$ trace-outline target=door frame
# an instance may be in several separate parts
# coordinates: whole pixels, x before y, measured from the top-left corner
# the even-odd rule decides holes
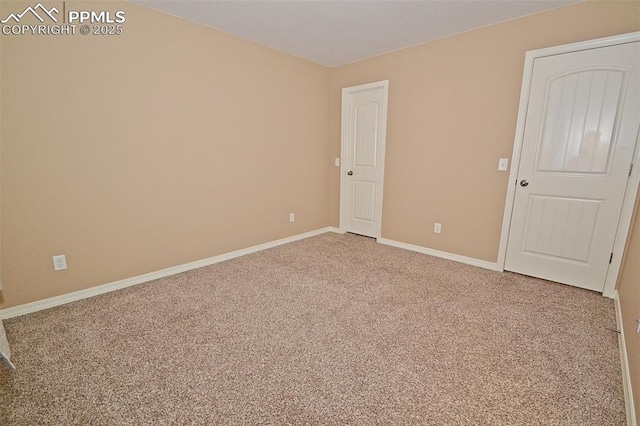
[[[347,214],[348,210],[346,202],[347,185],[348,181],[345,177],[347,172],[348,141],[348,137],[351,124],[348,119],[348,109],[350,97],[353,93],[371,89],[382,88],[383,92],[382,118],[381,119],[382,133],[378,142],[379,158],[379,180],[376,192],[376,199],[374,215],[379,218],[376,231],[376,239],[381,238],[384,173],[386,140],[387,126],[388,94],[389,79],[375,82],[343,88],[342,93],[341,128],[341,150],[340,173],[340,217],[339,228],[341,233],[347,233]]]
[[[504,271],[508,241],[515,198],[516,186],[524,137],[524,131],[531,84],[533,75],[534,60],[538,58],[624,44],[640,41],[640,31],[621,35],[574,43],[529,51],[526,53],[514,143],[503,219],[497,264],[500,271]],[[617,229],[613,249],[613,257],[606,276],[603,292],[603,296],[613,298],[634,210],[636,198],[640,184],[640,151],[639,147],[640,133],[636,138],[636,143],[632,161],[634,165],[631,175],[628,180],[620,218]]]

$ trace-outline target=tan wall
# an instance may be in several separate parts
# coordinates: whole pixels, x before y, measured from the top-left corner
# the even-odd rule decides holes
[[[330,69],[180,19],[128,3],[100,3],[111,10],[125,9],[127,19],[123,36],[2,36],[2,267],[5,308],[122,279],[328,226],[328,183]],[[53,273],[51,256],[66,253],[70,269]],[[296,212],[296,223],[289,224],[289,212]],[[82,7],[67,0],[67,9]]]
[[[635,332],[637,322],[640,318],[640,221],[636,211],[636,216],[630,238],[628,244],[624,263],[618,287],[619,298],[622,312],[623,326],[625,333],[625,340],[632,382],[632,387],[635,398],[635,409],[638,423],[640,423],[640,335]]]
[[[340,100],[342,88],[389,78],[389,104],[382,233],[385,238],[496,262],[507,186],[508,173],[497,171],[498,158],[511,156],[513,145],[525,52],[529,50],[640,30],[640,2],[589,2],[574,5],[472,31],[345,66],[332,70],[331,157],[340,157]],[[339,225],[339,168],[332,168],[330,178],[331,224]],[[442,222],[442,234],[433,234],[433,222]]]

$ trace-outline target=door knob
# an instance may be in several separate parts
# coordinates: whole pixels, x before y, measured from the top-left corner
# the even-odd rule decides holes
[[[349,171],[346,173],[350,176],[353,175],[353,171]]]
[[[524,187],[528,186],[529,182],[528,181],[523,179],[523,180],[520,181],[520,185],[523,187]]]

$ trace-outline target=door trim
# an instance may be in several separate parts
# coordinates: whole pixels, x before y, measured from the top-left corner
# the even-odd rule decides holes
[[[519,170],[522,147],[524,139],[524,132],[530,88],[532,80],[534,60],[538,58],[640,41],[640,31],[626,34],[530,51],[526,52],[514,143],[509,176],[497,263],[500,270],[504,271],[509,233],[515,198],[516,182]],[[632,173],[628,181],[613,248],[613,259],[608,270],[603,291],[603,296],[613,298],[629,231],[635,203],[640,185],[640,151],[638,147],[640,133],[636,140],[636,146],[632,160],[634,165]]]
[[[383,94],[382,117],[381,122],[382,130],[378,148],[379,149],[380,161],[379,180],[376,192],[376,198],[380,201],[375,203],[375,209],[374,214],[379,218],[376,233],[377,239],[381,238],[383,194],[385,155],[387,120],[388,90],[389,79],[345,88],[342,89],[341,131],[341,150],[340,173],[340,217],[339,228],[341,233],[347,233],[347,223],[346,186],[348,181],[344,178],[347,172],[346,168],[347,164],[347,149],[349,129],[350,123],[348,119],[348,114],[349,96],[353,93],[365,90],[379,88],[383,88]]]

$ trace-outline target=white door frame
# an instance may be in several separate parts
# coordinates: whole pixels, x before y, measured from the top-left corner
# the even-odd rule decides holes
[[[515,197],[516,185],[524,136],[524,130],[533,71],[534,60],[538,58],[633,42],[640,41],[640,31],[621,35],[530,51],[526,53],[514,145],[511,161],[512,165],[510,170],[497,264],[500,271],[504,271],[507,245]],[[613,248],[613,258],[607,273],[603,292],[603,296],[613,298],[633,214],[634,206],[640,183],[640,150],[638,146],[639,135],[633,157],[634,168],[628,181],[617,231]]]
[[[379,169],[379,180],[376,192],[376,199],[374,215],[378,218],[377,237],[381,239],[382,214],[385,154],[386,139],[387,117],[388,91],[388,80],[381,81],[344,88],[342,90],[341,133],[341,150],[340,173],[340,217],[339,228],[341,233],[347,233],[347,215],[346,194],[347,190],[346,186],[348,181],[345,177],[347,172],[347,152],[349,129],[350,123],[348,119],[348,115],[349,95],[355,92],[377,88],[383,88],[383,101],[381,119],[382,132],[380,136],[378,149],[380,157]]]

